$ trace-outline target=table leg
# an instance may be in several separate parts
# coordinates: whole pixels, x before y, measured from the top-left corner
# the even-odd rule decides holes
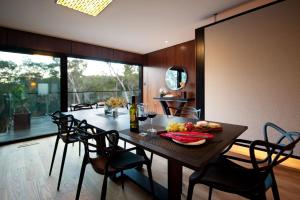
[[[168,160],[168,199],[173,200],[179,200],[181,199],[182,187],[182,165],[181,165],[176,161],[172,160]]]

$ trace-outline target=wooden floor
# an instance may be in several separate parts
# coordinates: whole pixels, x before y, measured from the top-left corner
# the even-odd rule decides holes
[[[60,144],[51,177],[48,176],[49,168],[54,145],[54,136],[49,138],[9,145],[0,147],[0,200],[23,200],[52,199],[62,200],[75,199],[75,196],[78,180],[82,158],[78,156],[78,146],[69,146],[60,191],[56,191],[58,176],[62,155],[62,143]],[[278,182],[280,194],[282,200],[295,200],[300,199],[300,172],[284,167],[277,167],[275,172]],[[125,191],[122,190],[120,183],[108,181],[107,200],[124,199],[133,200],[152,199],[150,194],[146,193],[137,186],[129,181],[125,181]],[[100,199],[100,191],[102,184],[103,177],[95,173],[89,165],[86,171],[81,194],[81,199],[86,200]],[[164,159],[155,155],[152,168],[153,175],[155,180],[165,186],[167,186],[167,161]],[[204,186],[196,185],[194,192],[193,199],[201,200],[207,199],[208,195],[208,189]],[[227,200],[244,199],[238,196],[218,191],[213,191],[213,199],[218,200]],[[188,178],[192,171],[184,167],[183,173],[184,178],[182,199],[186,199],[188,183]],[[273,199],[271,191],[268,191],[268,199]]]

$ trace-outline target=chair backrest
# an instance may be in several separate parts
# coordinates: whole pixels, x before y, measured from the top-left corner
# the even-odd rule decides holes
[[[59,130],[59,121],[62,116],[63,116],[61,112],[62,111],[57,111],[51,114],[50,115],[52,122],[56,124],[58,128],[58,132]]]
[[[89,126],[86,120],[82,120],[78,125],[76,129],[76,131],[80,136],[80,141],[84,143],[85,149],[85,155],[89,158],[87,159],[91,159],[92,157],[90,153],[95,153],[96,151],[98,155],[104,156],[109,158],[109,157],[113,156],[116,151],[118,147],[119,135],[118,131],[114,130],[109,131],[105,131],[98,133],[91,133],[86,130],[90,127]],[[90,142],[92,138],[93,139],[98,142],[95,144]],[[108,144],[105,144],[107,140]]]
[[[61,111],[57,111],[52,113],[51,112],[50,116],[54,123],[56,123],[62,115]]]
[[[194,107],[187,106],[177,109],[176,110],[174,115],[177,116],[187,117],[196,119],[200,120],[201,113],[201,109],[197,109]]]
[[[81,103],[79,104],[77,104],[71,107],[71,111],[74,111],[88,109],[93,109],[93,105],[94,105],[96,104]]]
[[[61,111],[56,111],[50,115],[52,119],[53,123],[55,123],[57,125],[58,129],[58,133],[61,137],[62,135],[66,136],[67,139],[69,135],[69,134],[74,132],[74,130],[76,122],[73,116],[74,115],[65,115],[60,112]]]
[[[264,171],[269,172],[275,166],[289,158],[293,154],[293,150],[296,145],[300,139],[300,132],[288,132],[284,130],[273,123],[267,122],[264,127],[264,141],[260,140],[253,141],[250,145],[250,156],[252,165],[255,170],[260,171]],[[279,139],[275,142],[270,142],[269,135],[269,128],[273,128],[279,135]],[[255,153],[255,149],[261,149],[266,151],[266,156],[262,159],[258,159]]]

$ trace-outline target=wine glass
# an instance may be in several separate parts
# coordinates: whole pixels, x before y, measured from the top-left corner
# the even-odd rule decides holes
[[[141,121],[142,124],[148,117],[148,113],[145,112],[145,105],[142,103],[138,105],[138,120]],[[139,135],[144,136],[145,136],[148,134],[142,130],[142,126],[141,124],[141,129]]]
[[[151,121],[150,120],[151,128],[146,131],[148,131],[152,133],[156,133],[158,131],[154,128],[153,127],[153,118],[156,117],[157,113],[156,112],[153,108],[148,108],[148,117],[149,117]]]

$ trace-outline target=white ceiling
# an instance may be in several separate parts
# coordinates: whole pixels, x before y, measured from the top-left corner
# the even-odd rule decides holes
[[[129,51],[143,54],[194,39],[194,30],[204,24],[206,19],[214,14],[248,1],[246,0],[115,0],[101,13],[95,17],[89,16],[67,8],[55,4],[55,0],[0,0],[0,26],[68,39],[107,47]],[[165,43],[166,40],[170,42]]]

